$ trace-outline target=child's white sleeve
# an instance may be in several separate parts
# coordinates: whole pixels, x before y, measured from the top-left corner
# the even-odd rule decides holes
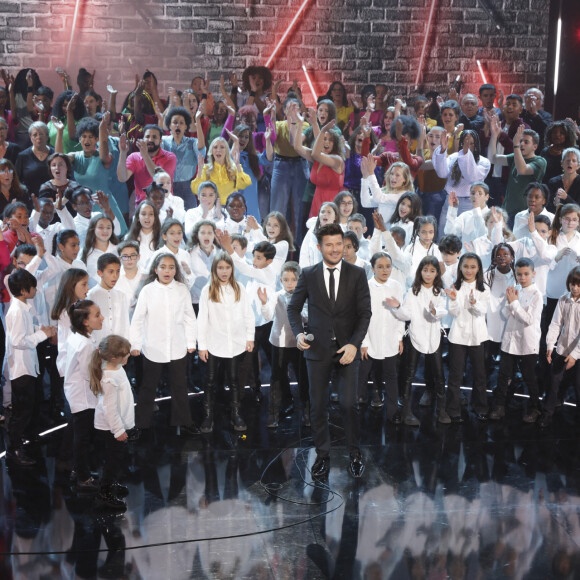
[[[6,330],[7,338],[15,349],[24,350],[30,350],[35,349],[37,345],[48,338],[46,334],[41,330],[37,330],[32,334],[27,333],[23,317],[7,317],[6,324]]]
[[[101,381],[102,394],[103,400],[103,407],[109,428],[114,437],[117,438],[122,435],[125,431],[124,425],[118,409],[117,400],[117,395],[119,386],[114,382],[112,378],[103,378]]]
[[[277,302],[277,296],[275,293],[273,296],[269,293],[266,304],[261,304],[261,309],[262,315],[267,322],[272,321],[274,317],[275,309]]]
[[[276,275],[272,268],[268,267],[260,269],[256,268],[252,265],[249,265],[244,259],[240,257],[234,252],[232,256],[236,269],[238,269],[240,273],[267,286],[275,287],[276,281]]]
[[[195,349],[197,340],[197,322],[191,301],[189,291],[184,291],[183,308],[183,313],[185,326],[187,349]]]
[[[507,309],[511,315],[513,315],[518,322],[525,326],[530,326],[540,319],[543,307],[543,300],[541,294],[537,292],[527,308],[524,308],[518,299],[507,305]]]
[[[378,199],[375,195],[376,194],[377,196],[381,194],[379,186],[375,175],[369,176],[371,177],[361,179],[361,203],[363,207],[367,208],[378,207],[379,204]]]
[[[445,235],[456,235],[461,238],[463,231],[463,220],[458,217],[458,208],[453,206],[449,203],[448,207],[444,232]]]
[[[449,168],[447,156],[447,152],[441,153],[441,148],[439,145],[433,152],[431,162],[432,160],[433,167],[436,173],[440,178],[445,179],[449,176]]]
[[[209,297],[209,287],[205,286],[202,290],[200,297],[197,321],[198,337],[197,335],[198,343],[198,351],[204,351],[208,350],[208,339],[209,317],[209,311],[208,307]]]
[[[475,316],[486,316],[488,309],[489,300],[489,296],[490,296],[488,291],[481,292],[477,291],[475,294],[476,304],[471,304],[469,300],[469,296],[466,297],[469,312]]]
[[[255,317],[252,308],[251,302],[247,294],[244,289],[243,294],[244,321],[246,332],[246,341],[254,342],[255,332]]]
[[[548,351],[553,350],[560,334],[562,326],[562,312],[560,307],[561,301],[559,300],[553,315],[546,337],[546,346]]]
[[[143,335],[144,323],[148,308],[147,301],[146,286],[141,292],[138,298],[133,317],[131,321],[130,328],[129,339],[131,343],[131,350],[136,350],[141,351],[143,343]]]

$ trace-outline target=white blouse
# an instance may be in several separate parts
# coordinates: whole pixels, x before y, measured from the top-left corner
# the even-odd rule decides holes
[[[407,274],[406,285],[407,289],[411,287],[414,281],[418,267],[423,258],[427,256],[432,256],[436,258],[438,262],[443,262],[442,257],[440,252],[436,243],[433,242],[429,248],[425,248],[417,238],[414,243],[406,246],[404,251],[411,256],[410,267]]]
[[[478,207],[465,212],[458,216],[458,208],[449,205],[447,213],[447,218],[445,224],[444,235],[456,235],[464,242],[469,242],[479,237],[487,235],[487,228],[485,224],[485,219],[491,210],[487,206],[483,210]]]
[[[148,273],[156,257],[160,254],[172,254],[177,260],[181,274],[188,288],[191,288],[195,280],[194,279],[192,271],[191,258],[190,253],[182,248],[179,248],[177,253],[175,253],[166,246],[162,246],[152,254],[146,267],[146,271]],[[186,265],[190,272],[189,275],[182,264]]]
[[[399,248],[389,231],[381,232],[376,227],[371,240],[372,254],[379,252],[383,250],[392,258],[392,269],[391,278],[399,283],[404,289],[406,286],[407,277],[411,267],[412,257],[409,253],[405,252],[404,248]]]
[[[232,358],[244,352],[246,348],[246,341],[254,341],[255,328],[254,315],[250,301],[244,287],[240,285],[240,300],[236,302],[233,288],[229,285],[221,287],[221,302],[213,302],[209,300],[209,288],[207,284],[203,289],[200,298],[198,320],[198,343],[200,351],[207,350],[214,356],[222,358]]]
[[[72,413],[77,413],[89,409],[95,409],[97,402],[97,398],[90,389],[89,366],[92,353],[98,346],[95,339],[92,335],[86,337],[78,333],[72,332],[68,338],[65,349],[66,351],[66,356],[64,376],[64,392],[70,407]]]
[[[403,338],[405,331],[405,326],[402,320],[397,319],[395,315],[396,310],[384,305],[385,298],[394,298],[401,304],[403,300],[403,287],[396,281],[390,278],[383,284],[373,278],[368,282],[371,299],[372,314],[369,326],[361,347],[368,347],[368,356],[374,359],[380,360],[398,355],[399,351],[399,343]]]
[[[374,174],[366,178],[361,179],[361,202],[363,207],[368,208],[377,207],[386,224],[390,220],[395,210],[400,197],[407,192],[393,193],[385,193],[379,186],[376,176]]]
[[[449,341],[453,343],[468,346],[478,346],[488,339],[488,334],[485,316],[488,310],[489,296],[489,291],[486,287],[483,292],[476,289],[476,282],[467,283],[463,281],[459,290],[455,290],[456,294],[456,300],[448,299],[448,306],[449,312],[454,318],[449,334]],[[473,306],[470,302],[470,294],[473,291],[476,302]]]
[[[529,232],[528,223],[529,210],[524,210],[516,214],[514,221],[513,233],[516,238],[521,238],[530,237],[531,233]],[[552,224],[554,218],[554,214],[550,212],[543,208],[540,214],[548,217]]]
[[[407,293],[403,304],[396,315],[400,319],[410,321],[409,334],[413,347],[422,354],[431,354],[437,351],[440,345],[442,328],[441,321],[447,312],[445,295],[442,290],[439,295],[435,296],[433,289],[422,286],[416,296],[410,288]],[[432,301],[436,314],[431,313],[429,305]]]
[[[489,340],[500,343],[502,339],[507,320],[507,317],[503,309],[505,300],[505,294],[507,287],[515,285],[515,279],[511,270],[504,274],[496,268],[494,274],[493,283],[489,290],[490,294],[487,315],[487,325],[489,336]],[[488,273],[484,277],[487,283]]]
[[[504,316],[507,321],[503,335],[501,350],[513,355],[521,356],[539,353],[541,330],[540,325],[543,306],[543,297],[534,283],[527,287],[519,290],[519,298],[510,304],[504,301]]]
[[[476,181],[483,181],[488,174],[491,166],[490,160],[480,155],[478,163],[469,149],[465,155],[462,150],[447,156],[447,152],[442,152],[441,145],[434,150],[432,157],[433,167],[440,178],[447,178],[447,182],[445,188],[447,192],[455,191],[458,198],[465,197],[469,197],[471,184]],[[451,170],[456,160],[461,171],[461,177],[459,183],[455,184],[451,175]]]
[[[557,342],[556,352],[562,356],[566,356],[570,355],[577,360],[580,358],[580,300],[574,301],[571,296],[570,292],[566,292],[558,301],[546,338],[547,350],[553,350]]]
[[[156,280],[144,286],[139,295],[130,328],[130,334],[131,350],[138,350],[143,352],[144,356],[152,362],[161,363],[167,363],[173,360],[179,360],[186,356],[188,349],[196,348],[197,326],[196,319],[191,302],[190,294],[187,286],[174,280],[170,284],[165,285]]]
[[[212,250],[208,256],[199,246],[196,246],[190,250],[190,258],[193,283],[190,290],[193,304],[198,304],[202,289],[209,281],[211,273],[211,267],[217,251],[216,247],[212,245]]]
[[[101,382],[102,393],[98,396],[97,406],[95,410],[94,427],[99,430],[110,431],[116,438],[135,426],[134,411],[134,400],[130,384],[124,369],[121,367],[115,370],[104,370]]]
[[[111,253],[118,257],[117,250],[117,246],[109,242],[106,251],[104,251],[94,248],[91,250],[86,259],[86,269],[88,273],[89,277],[89,283],[91,287],[100,284],[100,278],[97,273],[97,262],[100,256],[104,255],[106,253]]]
[[[129,329],[130,325],[129,314],[129,302],[125,294],[114,286],[110,291],[99,285],[92,288],[88,293],[87,298],[99,306],[101,313],[104,317],[102,329],[93,331],[97,343],[110,334],[115,334],[127,339],[129,338]]]

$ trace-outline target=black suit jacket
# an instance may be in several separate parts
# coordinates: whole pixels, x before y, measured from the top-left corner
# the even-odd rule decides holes
[[[371,315],[371,303],[369,287],[364,269],[342,261],[335,306],[332,308],[324,280],[324,262],[305,268],[302,272],[287,309],[289,321],[293,331],[296,336],[304,331],[301,314],[304,304],[308,299],[308,332],[315,336],[310,348],[304,351],[305,358],[312,360],[323,360],[336,354],[336,346],[331,344],[331,338],[336,337],[339,348],[350,343],[358,348],[357,357],[360,358],[360,346],[367,332]]]

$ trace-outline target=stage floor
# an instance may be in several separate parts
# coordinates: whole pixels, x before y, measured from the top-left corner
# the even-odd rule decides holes
[[[181,438],[167,425],[168,401],[161,401],[154,430],[129,446],[127,482],[130,491],[124,515],[96,510],[92,496],[76,496],[69,483],[70,433],[66,427],[43,436],[35,451],[39,464],[33,469],[2,464],[3,499],[0,510],[0,579],[83,578],[219,579],[230,578],[269,579],[367,578],[372,579],[578,578],[580,568],[579,425],[574,407],[564,406],[551,427],[545,430],[521,423],[525,400],[515,396],[503,423],[481,424],[465,407],[463,425],[438,426],[430,409],[421,409],[416,405],[424,387],[414,389],[415,408],[421,421],[421,428],[397,427],[388,424],[383,413],[361,408],[362,444],[367,466],[363,478],[357,482],[347,474],[348,457],[345,451],[338,404],[331,405],[333,448],[327,485],[313,484],[308,468],[314,460],[309,429],[300,427],[298,410],[274,432],[265,428],[268,388],[263,387],[264,399],[258,407],[247,392],[242,411],[250,428],[244,438],[232,433],[223,399],[214,433],[207,437]],[[189,397],[195,417],[201,417],[201,394]]]

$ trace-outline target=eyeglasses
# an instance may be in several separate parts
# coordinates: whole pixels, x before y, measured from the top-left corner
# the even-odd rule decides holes
[[[0,175],[12,175],[14,172],[14,170],[10,169],[0,169]]]
[[[137,254],[134,254],[130,255],[123,255],[119,258],[123,261],[135,260],[139,258],[139,255]]]
[[[351,201],[343,201],[339,204],[342,206],[352,206],[355,204]]]
[[[573,218],[567,217],[563,217],[562,220],[563,221],[570,223],[572,223],[579,222],[580,220],[578,217]]]

